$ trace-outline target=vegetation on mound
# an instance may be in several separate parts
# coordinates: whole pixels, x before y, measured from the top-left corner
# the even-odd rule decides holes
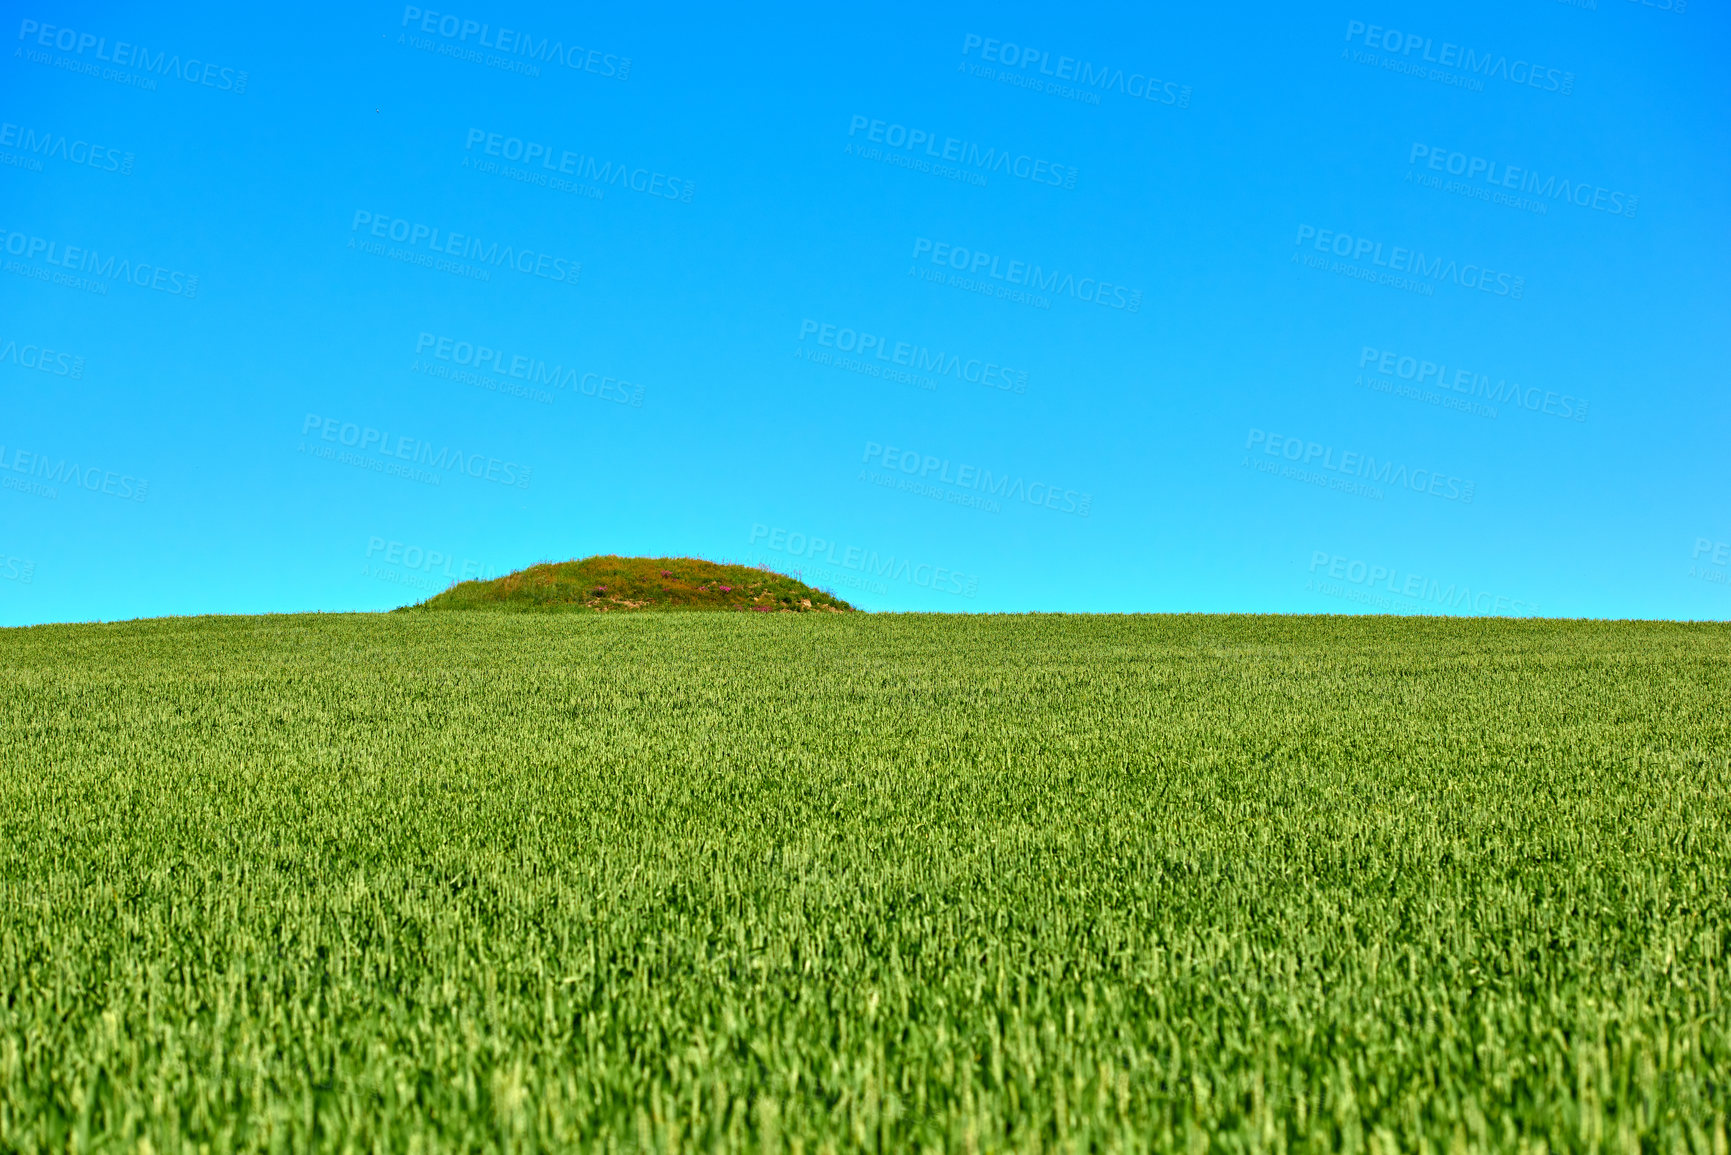
[[[555,563],[541,563],[494,580],[463,582],[407,610],[494,610],[548,612],[672,611],[843,612],[853,610],[848,603],[790,577],[760,568],[720,564],[697,558],[634,558],[606,555]]]

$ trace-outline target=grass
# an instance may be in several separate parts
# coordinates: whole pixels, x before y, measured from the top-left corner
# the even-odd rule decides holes
[[[449,613],[196,619],[0,630],[0,1149],[20,1151],[595,1150],[1653,1151],[1724,1155],[1731,1100],[1731,669],[1727,626],[1452,619]]]
[[[851,610],[849,604],[786,575],[754,567],[720,564],[697,558],[653,558],[606,555],[558,563],[542,563],[494,580],[463,582],[405,611],[487,610],[525,612],[716,611],[785,612],[834,612]]]

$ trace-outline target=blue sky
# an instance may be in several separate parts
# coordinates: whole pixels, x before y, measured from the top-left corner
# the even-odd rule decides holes
[[[0,624],[214,612],[380,609],[418,599],[459,578],[589,553],[686,554],[775,565],[872,609],[1525,613],[1723,619],[1731,609],[1731,404],[1727,400],[1727,16],[1700,0],[1259,6],[1222,10],[980,5],[823,15],[797,8],[629,13],[462,0],[461,8],[366,4],[303,11],[27,4],[10,17],[0,81]]]

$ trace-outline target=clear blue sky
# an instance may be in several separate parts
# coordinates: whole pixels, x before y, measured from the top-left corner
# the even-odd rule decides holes
[[[0,92],[0,624],[210,612],[389,608],[468,576],[591,553],[688,554],[774,564],[872,609],[1527,613],[1724,619],[1731,610],[1731,390],[1727,389],[1728,17],[1707,0],[1205,6],[904,6],[871,12],[644,10],[462,0],[458,10],[377,3],[304,9],[33,3],[9,7]]]

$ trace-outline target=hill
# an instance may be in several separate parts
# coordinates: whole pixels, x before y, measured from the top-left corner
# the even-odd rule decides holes
[[[847,612],[853,609],[848,603],[785,575],[753,567],[720,564],[697,558],[632,558],[604,555],[556,563],[541,563],[493,580],[463,582],[407,610],[490,610],[536,612],[689,611],[784,612]]]

